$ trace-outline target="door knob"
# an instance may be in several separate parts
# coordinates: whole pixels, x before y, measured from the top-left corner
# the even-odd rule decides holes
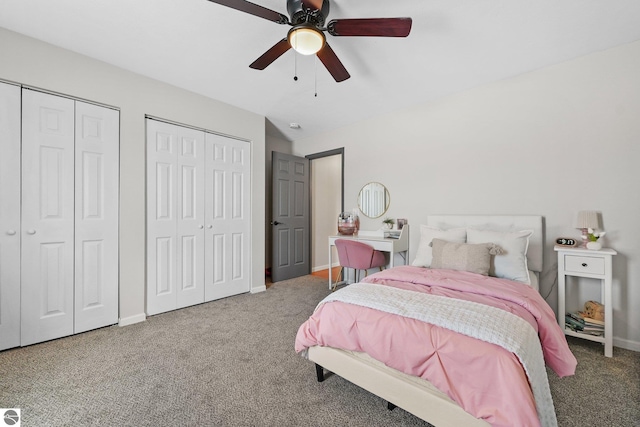
[[[282,224],[284,224],[278,221],[272,221],[271,224],[276,226]]]
[[[203,229],[204,227],[204,225],[199,225],[198,227],[199,229]]]
[[[7,231],[6,234],[11,235],[15,235],[16,233],[16,231],[12,229],[11,229]]]
[[[207,226],[208,229],[212,229],[213,227],[211,224]]]
[[[27,229],[27,234],[32,235],[36,234],[36,230],[30,229],[28,231]]]

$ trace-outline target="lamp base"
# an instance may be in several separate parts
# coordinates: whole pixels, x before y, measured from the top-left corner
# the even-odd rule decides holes
[[[581,229],[582,233],[582,244],[578,247],[583,248],[587,248],[588,240],[588,230],[587,228],[583,228]]]

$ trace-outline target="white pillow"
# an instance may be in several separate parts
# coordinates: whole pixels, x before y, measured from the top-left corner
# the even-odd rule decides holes
[[[489,274],[491,276],[508,279],[521,282],[530,285],[531,283],[529,275],[526,256],[529,242],[529,237],[533,234],[533,230],[525,230],[517,232],[505,232],[499,231],[467,229],[467,243],[485,243],[489,242],[494,243],[503,250],[503,254],[494,256]]]
[[[436,238],[456,243],[465,243],[466,237],[466,229],[462,228],[456,228],[445,230],[436,227],[424,225],[420,225],[420,241],[415,258],[412,263],[413,266],[424,267],[430,267],[432,260],[432,250],[431,243],[434,238]]]

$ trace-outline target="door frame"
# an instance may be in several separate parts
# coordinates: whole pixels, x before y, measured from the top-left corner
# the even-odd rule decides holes
[[[345,164],[344,147],[311,154],[305,156],[305,158],[309,159],[310,176],[311,176],[313,167],[313,160],[328,157],[336,155],[340,155],[341,161],[341,182],[340,186],[341,198],[340,196],[341,204],[341,212],[344,212],[344,201],[345,169]],[[313,213],[312,207],[314,195],[309,188],[309,195],[310,193],[309,202],[310,206],[309,207],[310,216],[309,221],[310,230],[309,247],[310,259],[312,259],[312,252],[314,239],[318,236],[314,236],[311,225]],[[314,265],[310,265],[312,272]],[[329,264],[329,268],[333,268]]]

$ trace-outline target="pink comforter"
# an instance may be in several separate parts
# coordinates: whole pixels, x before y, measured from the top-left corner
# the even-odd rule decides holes
[[[471,414],[495,426],[539,426],[534,399],[525,373],[517,357],[501,347],[419,321],[359,306],[338,302],[322,304],[298,330],[295,346],[297,352],[316,345],[325,346],[367,353],[374,358],[397,370],[427,379]],[[459,271],[429,269],[407,266],[402,266],[371,275],[364,282],[377,283],[410,290],[478,302],[509,311],[528,321],[538,333],[542,346],[546,364],[561,377],[574,374],[577,362],[571,351],[550,307],[534,289],[521,283]]]

